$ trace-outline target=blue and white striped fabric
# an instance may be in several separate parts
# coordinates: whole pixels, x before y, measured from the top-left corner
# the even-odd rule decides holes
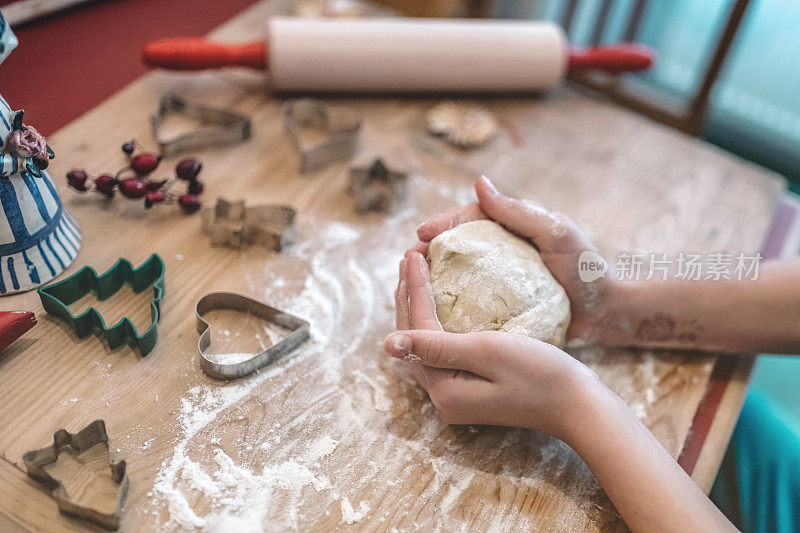
[[[15,113],[0,95],[0,207],[0,296],[36,288],[57,276],[74,260],[80,248],[81,236],[76,220],[63,206],[52,181],[47,173],[42,171],[42,177],[35,177],[26,171],[25,161],[8,152],[7,140]],[[0,14],[0,62],[15,45],[16,40]]]

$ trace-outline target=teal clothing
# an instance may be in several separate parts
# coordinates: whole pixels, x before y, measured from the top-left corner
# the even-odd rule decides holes
[[[800,531],[800,419],[756,385],[750,389],[719,473],[711,492],[711,499],[742,532],[766,532],[787,533]]]

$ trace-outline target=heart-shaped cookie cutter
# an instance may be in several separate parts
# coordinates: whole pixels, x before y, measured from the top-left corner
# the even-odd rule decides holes
[[[309,338],[310,325],[307,321],[272,307],[260,301],[241,294],[229,292],[214,292],[204,296],[197,302],[195,310],[197,328],[199,333],[198,346],[201,367],[204,372],[214,378],[227,380],[239,378],[250,374],[286,356]],[[231,363],[221,363],[209,358],[206,352],[211,343],[211,334],[210,325],[203,317],[206,313],[219,309],[226,309],[251,314],[291,331],[286,337],[263,351],[243,361]]]
[[[251,121],[247,117],[226,109],[207,106],[193,103],[174,93],[166,93],[160,98],[157,111],[151,117],[152,134],[155,141],[159,146],[161,155],[165,157],[192,150],[198,150],[208,146],[241,142],[251,138]],[[172,137],[164,137],[161,133],[161,129],[168,116],[173,115],[181,115],[196,120],[201,124],[200,128]]]
[[[357,147],[363,121],[360,114],[351,108],[329,106],[320,100],[312,98],[301,98],[287,101],[282,106],[282,112],[287,132],[293,141],[300,155],[300,173],[308,173],[321,169],[333,161],[351,158]],[[309,139],[303,134],[308,128],[325,132],[321,139]]]

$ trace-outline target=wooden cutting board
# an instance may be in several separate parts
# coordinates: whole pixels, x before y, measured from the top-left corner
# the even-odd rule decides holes
[[[61,515],[46,490],[25,477],[22,453],[48,444],[59,427],[76,431],[98,417],[106,420],[115,458],[129,461],[130,488],[123,515],[123,531],[226,527],[278,529],[475,529],[618,530],[625,526],[582,460],[564,444],[531,430],[445,426],[401,363],[382,355],[379,342],[393,327],[392,293],[400,254],[414,242],[414,228],[427,217],[473,199],[470,185],[480,172],[491,176],[504,191],[532,197],[573,217],[610,257],[623,250],[675,253],[681,251],[757,251],[784,183],[780,178],[712,147],[567,87],[541,97],[487,99],[481,102],[498,114],[504,128],[488,147],[469,152],[454,149],[425,134],[423,114],[437,99],[325,98],[328,103],[352,106],[366,118],[361,157],[374,152],[411,170],[411,195],[394,215],[356,216],[345,190],[347,164],[335,164],[313,175],[298,175],[299,161],[280,119],[281,97],[266,94],[261,80],[245,73],[194,74],[153,73],[142,78],[48,139],[58,156],[50,165],[64,201],[82,226],[84,247],[68,274],[87,264],[102,272],[122,256],[138,264],[157,251],[166,262],[166,292],[157,348],[144,359],[128,347],[112,352],[95,336],[79,341],[63,324],[44,314],[35,292],[4,298],[1,307],[35,310],[41,323],[0,357],[0,530],[77,530],[84,524]],[[240,251],[210,247],[198,218],[164,205],[145,211],[138,202],[81,195],[62,186],[66,171],[81,167],[96,175],[125,165],[119,146],[132,137],[154,148],[147,119],[166,90],[215,105],[230,106],[252,117],[254,136],[246,145],[201,150],[206,206],[219,196],[294,205],[301,213],[297,243],[278,255],[255,247]],[[193,306],[203,293],[227,289],[259,297],[312,322],[312,340],[292,358],[254,377],[227,384],[208,378],[199,369]],[[570,352],[588,364],[639,414],[674,457],[680,453],[717,358],[706,354],[588,348]],[[270,333],[254,319],[222,313],[212,318],[218,352],[256,349],[255,334]],[[212,35],[226,41],[260,37],[265,16],[286,8],[283,2],[264,1],[223,26]],[[149,322],[148,294],[125,291],[100,305],[109,320],[129,315],[140,328]],[[714,471],[724,451],[732,421],[715,430],[714,447],[700,457],[706,471]],[[747,372],[726,407],[735,421]],[[165,177],[179,158],[162,162]],[[98,303],[88,297],[76,309]]]

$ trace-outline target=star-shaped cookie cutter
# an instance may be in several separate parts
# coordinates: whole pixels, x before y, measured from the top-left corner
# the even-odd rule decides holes
[[[296,209],[285,205],[259,205],[247,207],[244,200],[230,201],[223,198],[218,198],[214,207],[205,209],[202,213],[203,230],[210,235],[211,245],[241,248],[255,243],[269,249],[279,251],[294,241],[296,230],[295,225]]]
[[[138,348],[143,357],[153,350],[157,341],[157,324],[161,315],[161,303],[163,298],[165,266],[162,259],[156,254],[152,254],[143,264],[136,268],[127,259],[120,259],[107,271],[100,276],[91,266],[86,266],[64,280],[39,288],[38,292],[44,309],[50,314],[62,320],[73,330],[79,338],[83,338],[94,332],[107,339],[109,348],[113,350],[127,343]],[[140,293],[152,285],[154,298],[150,301],[151,313],[151,324],[141,335],[129,317],[123,317],[113,326],[107,326],[105,320],[96,308],[91,307],[77,316],[71,313],[69,306],[90,293],[94,293],[99,301],[106,300],[121,289],[125,284],[129,285],[135,293]]]
[[[165,157],[192,150],[198,150],[208,146],[241,142],[251,138],[251,121],[247,117],[227,109],[213,107],[192,103],[175,93],[167,93],[160,98],[157,111],[151,117],[152,134],[154,139],[159,146],[161,155]],[[162,126],[169,115],[181,115],[196,120],[201,124],[200,128],[172,137],[164,137],[161,133]]]
[[[399,201],[406,197],[408,173],[392,170],[386,166],[382,159],[376,157],[367,167],[355,167],[350,170],[350,176],[348,192],[355,198],[355,210],[360,213],[372,211],[391,211]]]
[[[309,173],[320,169],[337,160],[350,158],[356,150],[361,132],[362,116],[351,108],[330,106],[317,99],[311,98],[301,98],[287,101],[281,106],[286,129],[300,154],[300,173]],[[318,135],[310,137],[304,133],[310,130],[316,131]]]
[[[126,473],[126,464],[125,460],[115,463],[111,461],[109,440],[103,420],[96,420],[75,434],[60,428],[54,435],[52,445],[44,448],[25,452],[23,459],[28,475],[52,490],[52,494],[61,512],[90,521],[106,529],[115,530],[119,528],[122,505],[126,497],[129,483]],[[69,453],[79,456],[99,444],[104,445],[109,461],[111,482],[118,487],[119,496],[114,512],[106,512],[90,505],[83,505],[75,501],[68,493],[62,481],[53,477],[45,467],[56,462],[61,453]]]
[[[195,310],[197,328],[199,333],[198,346],[200,356],[200,366],[205,373],[214,378],[227,380],[239,378],[250,374],[286,356],[309,338],[310,325],[307,321],[272,307],[260,301],[241,294],[229,292],[214,292],[204,296],[197,302]],[[227,309],[251,314],[290,331],[288,335],[273,345],[245,360],[233,363],[223,363],[206,353],[211,343],[211,332],[209,324],[203,317],[206,313],[220,309]]]

